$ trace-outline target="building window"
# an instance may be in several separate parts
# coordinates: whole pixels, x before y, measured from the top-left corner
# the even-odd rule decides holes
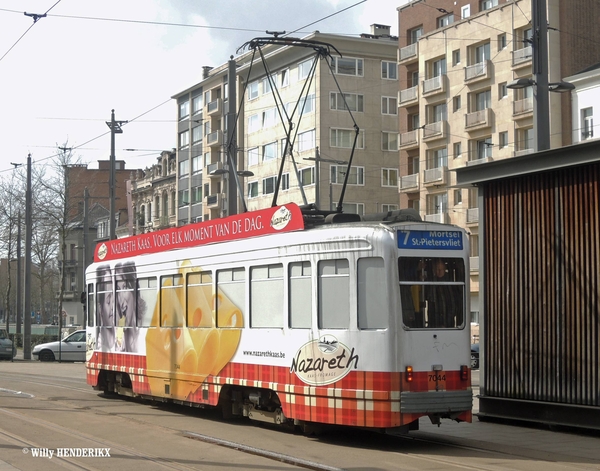
[[[435,123],[447,120],[447,106],[445,102],[442,103],[438,104],[428,107],[428,110],[431,115],[428,117],[430,118],[429,123]]]
[[[498,84],[498,93],[499,99],[502,99],[507,97],[508,96],[508,92],[507,83],[505,82]]]
[[[247,184],[248,192],[248,198],[254,198],[258,196],[258,182],[256,181],[254,182],[250,182]]]
[[[192,112],[195,116],[196,115],[202,112],[203,108],[203,96],[201,93],[192,99]]]
[[[280,87],[285,87],[289,85],[289,69],[285,69],[280,72],[279,73],[279,83]]]
[[[476,149],[475,148],[476,154],[476,159],[482,159],[491,158],[492,156],[493,143],[490,136],[486,138],[481,140],[477,140],[475,143]]]
[[[424,27],[420,26],[419,27],[409,30],[408,35],[409,40],[411,45],[412,44],[417,43],[419,39],[423,34],[423,28]]]
[[[518,147],[518,151],[526,151],[534,149],[534,137],[533,128],[528,128],[524,129],[518,129],[518,141],[519,139]]]
[[[201,203],[202,201],[202,188],[201,186],[197,186],[192,188],[191,193],[191,200],[192,204]]]
[[[459,65],[461,61],[461,57],[460,50],[454,50],[452,53],[453,66],[455,66]]]
[[[306,78],[309,74],[311,69],[312,68],[314,59],[310,59],[299,63],[298,68],[298,80],[302,80]]]
[[[593,107],[589,107],[581,110],[581,140],[584,140],[593,138]]]
[[[460,189],[456,189],[455,191],[454,189],[454,203],[455,205],[462,204],[462,192]]]
[[[454,21],[454,14],[451,13],[446,15],[439,18],[438,18],[437,22],[438,28],[441,28],[449,25],[453,23]]]
[[[253,114],[248,117],[248,132],[250,133],[258,131],[261,129],[261,125],[260,116],[257,114]]]
[[[506,131],[499,133],[499,146],[500,148],[504,148],[508,146],[508,132]]]
[[[466,5],[461,7],[461,17],[462,19],[467,18],[470,16],[470,5]]]
[[[179,207],[189,205],[189,191],[190,190],[186,189],[184,190],[180,190],[178,196],[178,203]]]
[[[247,155],[248,166],[257,165],[259,164],[259,152],[258,148],[252,148],[248,150]]]
[[[490,9],[498,5],[498,0],[480,0],[480,11],[482,11]]]
[[[270,127],[275,126],[276,122],[277,114],[277,109],[275,108],[270,108],[262,112],[262,128],[266,128]]]
[[[337,110],[346,111],[348,108],[350,111],[363,112],[364,110],[364,96],[361,94],[342,94],[338,92],[330,92],[330,110]]]
[[[332,57],[332,68],[335,74],[357,76],[361,77],[364,75],[363,66],[363,59],[356,58],[340,57]]]
[[[283,175],[282,173],[281,186],[282,191],[289,190],[290,186],[290,177],[289,173],[284,173]]]
[[[398,112],[397,97],[387,97],[383,96],[381,103],[381,110],[382,114],[387,115],[397,115]]]
[[[184,160],[179,162],[179,178],[187,177],[187,176],[189,172],[189,160]]]
[[[258,98],[259,94],[259,83],[258,81],[254,81],[248,84],[248,89],[247,93],[248,95],[248,99],[251,100]]]
[[[202,162],[203,160],[202,155],[198,155],[191,158],[192,166],[192,174],[197,174],[201,172],[203,167],[202,166]]]
[[[186,101],[179,103],[179,119],[181,120],[187,118],[189,115],[189,102],[187,99]]]
[[[265,195],[269,194],[273,194],[275,190],[276,181],[276,177],[270,177],[263,179],[263,187],[262,194]]]
[[[397,187],[398,183],[398,170],[394,168],[382,168],[382,187]]]
[[[272,77],[267,76],[261,80],[262,84],[262,90],[263,94],[266,94],[272,92],[271,79],[275,83],[276,83],[276,79],[275,78],[271,76]]]
[[[505,33],[498,35],[498,51],[500,51],[506,48],[507,44],[506,34]]]
[[[182,149],[187,148],[189,145],[189,131],[185,131],[179,134],[179,148]]]
[[[302,116],[308,113],[314,112],[315,110],[315,94],[311,94],[300,100],[299,112],[299,116]]]
[[[314,167],[308,167],[300,170],[299,174],[300,180],[300,185],[302,186],[306,186],[314,184]]]
[[[398,151],[398,132],[382,132],[382,150],[387,151]]]
[[[481,111],[491,107],[491,92],[489,89],[481,92],[475,93],[474,97],[474,101],[473,105],[474,109],[473,111]]]
[[[398,76],[397,75],[397,62],[382,61],[382,72],[381,79],[397,80]]]
[[[314,129],[307,131],[303,132],[298,135],[297,144],[297,148],[298,152],[302,152],[314,149],[316,145],[316,133]]]
[[[273,142],[262,146],[262,160],[263,162],[270,161],[276,159],[277,155],[277,142]]]
[[[203,136],[202,132],[202,128],[201,126],[197,126],[193,128],[192,129],[192,142],[194,145],[199,143],[202,142]]]
[[[349,203],[343,202],[342,207],[342,209],[343,213],[364,215],[364,204],[362,203]]]
[[[352,148],[356,132],[350,129],[337,129],[335,128],[330,130],[330,147],[348,148]],[[364,149],[364,131],[360,130],[358,136],[356,143],[356,148],[360,149]]]
[[[453,98],[453,112],[460,110],[461,106],[461,96],[459,95],[454,97]]]
[[[446,167],[447,165],[447,147],[436,149],[428,151],[429,156],[428,163],[428,168],[431,169]]]
[[[396,204],[382,204],[381,207],[382,212],[387,212],[394,211],[398,210],[398,205]]]
[[[350,170],[348,177],[348,185],[364,185],[364,167],[353,166]],[[348,169],[347,166],[342,166],[332,165],[330,169],[331,169],[331,183],[336,184],[343,184],[346,177],[346,173]]]
[[[461,142],[457,142],[453,144],[453,159],[460,158],[462,153],[462,149]]]

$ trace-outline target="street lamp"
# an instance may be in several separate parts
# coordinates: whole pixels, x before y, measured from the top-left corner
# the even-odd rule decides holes
[[[549,101],[548,92],[561,93],[569,92],[575,88],[573,84],[563,81],[551,83],[547,83],[546,86],[530,78],[519,78],[508,83],[507,88],[515,90],[535,86],[534,115],[535,126],[534,143],[534,151],[540,151],[550,149]]]

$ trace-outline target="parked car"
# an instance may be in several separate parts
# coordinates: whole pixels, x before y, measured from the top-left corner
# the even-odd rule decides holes
[[[13,343],[5,329],[0,329],[0,359],[10,360],[15,357],[16,353],[16,348]]]
[[[479,367],[479,343],[475,343],[477,344],[471,344],[471,368],[474,369],[478,369]]]
[[[69,335],[61,341],[57,341],[36,345],[33,349],[32,354],[34,358],[43,361],[54,361],[59,359],[59,344],[60,346],[60,361],[80,361],[82,362],[86,360],[86,330],[78,330]]]

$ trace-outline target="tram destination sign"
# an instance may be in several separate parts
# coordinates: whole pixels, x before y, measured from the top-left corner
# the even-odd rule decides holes
[[[456,230],[397,230],[398,248],[407,249],[463,250],[463,232]]]
[[[95,262],[130,257],[143,254],[163,252],[169,250],[242,239],[270,234],[300,230],[304,228],[303,216],[299,207],[295,204],[291,203],[285,205],[259,210],[177,227],[142,234],[126,238],[107,241],[97,244],[94,256]]]

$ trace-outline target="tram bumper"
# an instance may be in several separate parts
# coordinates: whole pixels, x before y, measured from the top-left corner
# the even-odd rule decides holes
[[[433,416],[444,418],[455,419],[465,412],[472,410],[473,401],[472,390],[461,390],[459,391],[434,391],[414,392],[406,391],[401,393],[400,398],[400,407],[401,413],[408,414],[417,414]]]

